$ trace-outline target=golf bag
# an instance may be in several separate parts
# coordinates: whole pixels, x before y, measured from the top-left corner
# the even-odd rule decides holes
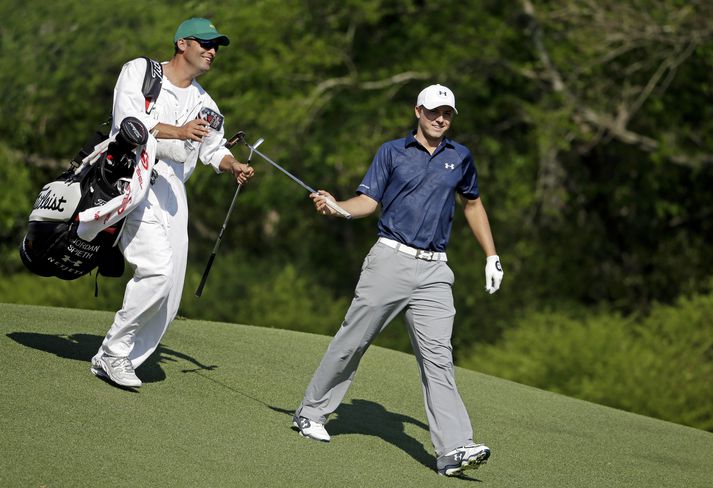
[[[134,149],[146,143],[148,138],[147,128],[135,117],[127,117],[122,121],[116,138],[95,161],[88,161],[100,145],[107,141],[108,135],[97,131],[72,160],[72,165],[56,179],[43,187],[36,200],[29,218],[28,231],[20,246],[20,256],[27,269],[40,276],[72,280],[87,274],[97,267],[99,274],[110,277],[121,277],[124,269],[124,258],[116,245],[123,223],[123,219],[105,228],[89,241],[78,237],[79,213],[86,209],[98,207],[124,193],[134,171],[135,158]],[[161,64],[144,56],[147,66],[141,90],[145,98],[145,110],[147,114],[151,112],[160,93],[163,73]]]
[[[28,231],[20,246],[20,256],[27,269],[40,276],[72,280],[87,274],[98,267],[98,272],[104,276],[117,277],[123,275],[124,265],[123,256],[115,245],[124,219],[107,227],[91,241],[85,241],[76,234],[79,223],[78,214],[85,209],[97,207],[124,193],[127,184],[134,171],[135,148],[146,143],[148,139],[148,129],[135,117],[127,117],[121,123],[119,133],[94,163],[85,163],[78,167],[72,166],[55,180],[44,186],[38,195],[29,218]]]

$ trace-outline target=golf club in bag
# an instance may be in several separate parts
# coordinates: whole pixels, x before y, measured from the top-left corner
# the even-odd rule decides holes
[[[101,154],[97,160],[69,168],[57,178],[43,187],[36,200],[28,220],[28,230],[23,239],[19,249],[22,261],[28,270],[42,277],[57,277],[64,280],[75,280],[98,267],[99,273],[105,276],[120,277],[124,269],[124,257],[115,245],[123,223],[123,219],[105,229],[92,241],[85,241],[77,235],[78,216],[81,211],[102,205],[116,197],[124,194],[126,182],[134,171],[135,149],[146,144],[149,130],[135,117],[127,117],[120,123],[120,129],[115,139],[111,142],[97,144],[95,150],[85,158],[89,162],[94,155]]]
[[[210,271],[215,258],[231,214],[236,203],[237,198],[242,187],[242,184],[238,184],[229,208],[215,244],[205,269],[198,287],[195,293],[195,297],[201,297],[205,285]],[[244,140],[245,135],[244,131],[240,131],[227,142],[226,141],[225,147],[229,149],[236,145],[240,140]],[[257,147],[265,140],[261,138],[252,147]],[[248,158],[247,164],[250,165],[253,152],[252,149]]]

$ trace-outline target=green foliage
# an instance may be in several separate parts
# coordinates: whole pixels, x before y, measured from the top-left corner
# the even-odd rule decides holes
[[[4,182],[2,191],[0,193],[0,242],[8,243],[4,246],[0,246],[0,266],[5,269],[14,270],[18,269],[19,259],[15,260],[16,249],[20,242],[23,234],[23,228],[35,197],[34,189],[31,184],[29,168],[24,165],[19,153],[10,149],[6,144],[0,141],[0,180]]]
[[[477,346],[463,364],[478,370],[563,394],[707,430],[713,431],[713,343],[713,294],[680,299],[675,305],[656,305],[648,316],[629,320],[613,313],[587,313],[535,312],[526,315],[504,333],[498,344]]]
[[[181,313],[190,316],[200,316],[215,320],[248,324],[258,324],[268,327],[295,330],[303,330],[329,335],[339,327],[348,304],[346,299],[337,296],[320,282],[311,280],[311,276],[289,262],[269,264],[252,262],[229,254],[225,256],[218,254],[201,298],[193,296],[202,275],[195,270],[189,271],[185,285]],[[233,283],[234,287],[228,291],[222,289],[227,282]],[[225,300],[227,294],[230,298]]]
[[[0,103],[0,108],[3,114],[16,114],[0,121],[0,132],[11,133],[14,148],[54,157],[71,158],[95,125],[105,120],[110,113],[113,86],[122,64],[132,57],[140,55],[158,56],[160,52],[169,55],[171,44],[158,35],[158,29],[172,30],[176,27],[159,20],[164,9],[159,5],[138,4],[127,0],[112,2],[109,13],[106,3],[95,0],[60,2],[25,2],[23,8],[18,8],[9,1],[0,6],[0,14],[4,20],[0,36],[4,55],[0,59],[0,86],[4,95]],[[137,36],[136,31],[151,33],[155,28],[156,34]]]
[[[258,323],[266,326],[294,330],[306,330],[325,335],[333,334],[341,322],[348,304],[345,299],[333,299],[329,290],[317,283],[312,282],[292,265],[288,265],[276,275],[255,283],[247,289],[247,296],[236,299],[241,310],[241,319],[247,323]]]
[[[124,288],[128,275],[121,279],[101,277],[97,278],[94,272],[76,280],[66,281],[55,278],[40,277],[26,272],[6,276],[0,283],[0,295],[2,302],[63,307],[70,306],[83,309],[104,310],[116,310],[121,307]],[[12,259],[17,261],[16,266],[22,267],[18,253],[14,251]],[[94,295],[98,289],[98,297]]]

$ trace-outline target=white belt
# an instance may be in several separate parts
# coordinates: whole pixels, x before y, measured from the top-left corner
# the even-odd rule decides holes
[[[416,258],[428,261],[447,261],[447,256],[445,252],[440,252],[416,249],[388,238],[383,237],[379,237],[377,241],[397,250],[398,251]]]

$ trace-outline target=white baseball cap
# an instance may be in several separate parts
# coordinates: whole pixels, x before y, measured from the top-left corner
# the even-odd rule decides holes
[[[428,109],[431,110],[441,106],[450,106],[457,114],[458,112],[455,105],[455,98],[453,92],[448,88],[439,84],[434,84],[423,89],[418,96],[416,106],[423,106]]]

